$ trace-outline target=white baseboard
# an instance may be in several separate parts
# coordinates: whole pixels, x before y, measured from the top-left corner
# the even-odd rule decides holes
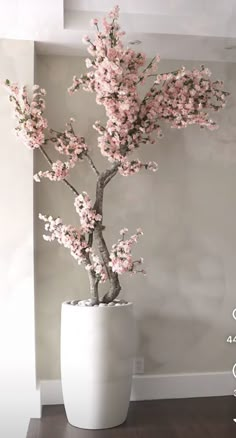
[[[236,388],[236,381],[233,376],[232,372],[216,372],[214,373],[196,373],[186,374],[154,375],[134,375],[133,378],[131,396],[131,400],[146,400],[163,399],[182,398],[205,397],[216,396],[233,395],[234,388]],[[61,384],[61,380],[43,380],[40,382],[41,396],[41,405],[63,404],[63,400]]]
[[[63,404],[63,397],[62,393],[61,380],[42,380],[40,381],[41,401],[42,405],[44,405]]]
[[[158,375],[134,376],[133,380],[131,396],[131,400],[141,400],[164,399],[181,398],[204,397],[216,396],[233,395],[233,391],[236,386],[236,382],[231,372],[217,372],[215,373],[202,373]]]

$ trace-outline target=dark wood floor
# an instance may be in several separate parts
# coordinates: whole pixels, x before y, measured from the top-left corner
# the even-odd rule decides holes
[[[233,420],[236,416],[236,399],[232,396],[225,397],[217,397],[170,400],[163,400],[136,402],[131,402],[127,419],[124,424],[116,428],[96,431],[79,429],[68,424],[65,414],[63,405],[49,406],[44,406],[42,419],[32,419],[29,426],[27,438],[236,438],[236,424]]]

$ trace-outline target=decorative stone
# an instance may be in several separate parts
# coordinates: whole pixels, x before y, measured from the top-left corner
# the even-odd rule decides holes
[[[124,300],[117,300],[117,299],[109,303],[107,303],[99,302],[98,304],[94,304],[94,300],[90,298],[89,299],[83,300],[76,300],[68,301],[67,303],[72,305],[76,305],[84,307],[106,307],[121,306],[125,305],[130,304],[130,303]]]

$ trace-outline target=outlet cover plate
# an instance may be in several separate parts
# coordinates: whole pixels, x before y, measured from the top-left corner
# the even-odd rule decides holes
[[[136,357],[135,359],[134,357],[133,370],[133,374],[143,374],[144,372],[144,357]]]

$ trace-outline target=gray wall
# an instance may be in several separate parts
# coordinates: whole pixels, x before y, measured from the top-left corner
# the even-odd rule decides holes
[[[134,302],[139,336],[138,355],[145,357],[145,372],[149,374],[230,371],[235,360],[233,348],[226,341],[226,337],[236,329],[231,315],[235,302],[236,271],[235,264],[236,161],[235,126],[236,64],[208,63],[215,76],[225,80],[225,86],[232,94],[226,110],[219,115],[220,130],[212,132],[193,127],[183,130],[174,130],[164,126],[165,137],[156,145],[144,145],[139,153],[140,159],[159,161],[158,173],[145,172],[129,177],[117,176],[107,189],[105,197],[105,213],[106,237],[110,245],[118,239],[120,228],[127,226],[132,233],[140,225],[145,234],[135,250],[138,255],[143,256],[148,276],[121,277],[123,289],[122,296]],[[42,241],[42,224],[37,218],[38,212],[60,215],[67,223],[79,223],[73,205],[73,196],[63,184],[44,181],[36,185],[35,200],[36,288],[38,377],[42,379],[56,379],[60,377],[59,357],[60,313],[61,302],[67,299],[88,297],[88,281],[85,273],[64,248]],[[47,89],[47,113],[51,127],[60,130],[70,115],[77,119],[79,131],[93,148],[93,155],[101,169],[108,163],[100,156],[96,146],[96,133],[91,127],[95,120],[104,118],[103,109],[95,104],[94,96],[82,91],[71,97],[67,94],[67,89],[71,84],[73,75],[85,70],[83,58],[51,56],[38,56],[38,83]],[[80,191],[86,190],[94,197],[95,178],[87,163],[82,163],[71,174],[71,179]],[[161,64],[161,71],[170,71],[183,64],[192,67],[191,63],[164,60]],[[46,165],[37,152],[34,157],[36,170],[45,169]]]

